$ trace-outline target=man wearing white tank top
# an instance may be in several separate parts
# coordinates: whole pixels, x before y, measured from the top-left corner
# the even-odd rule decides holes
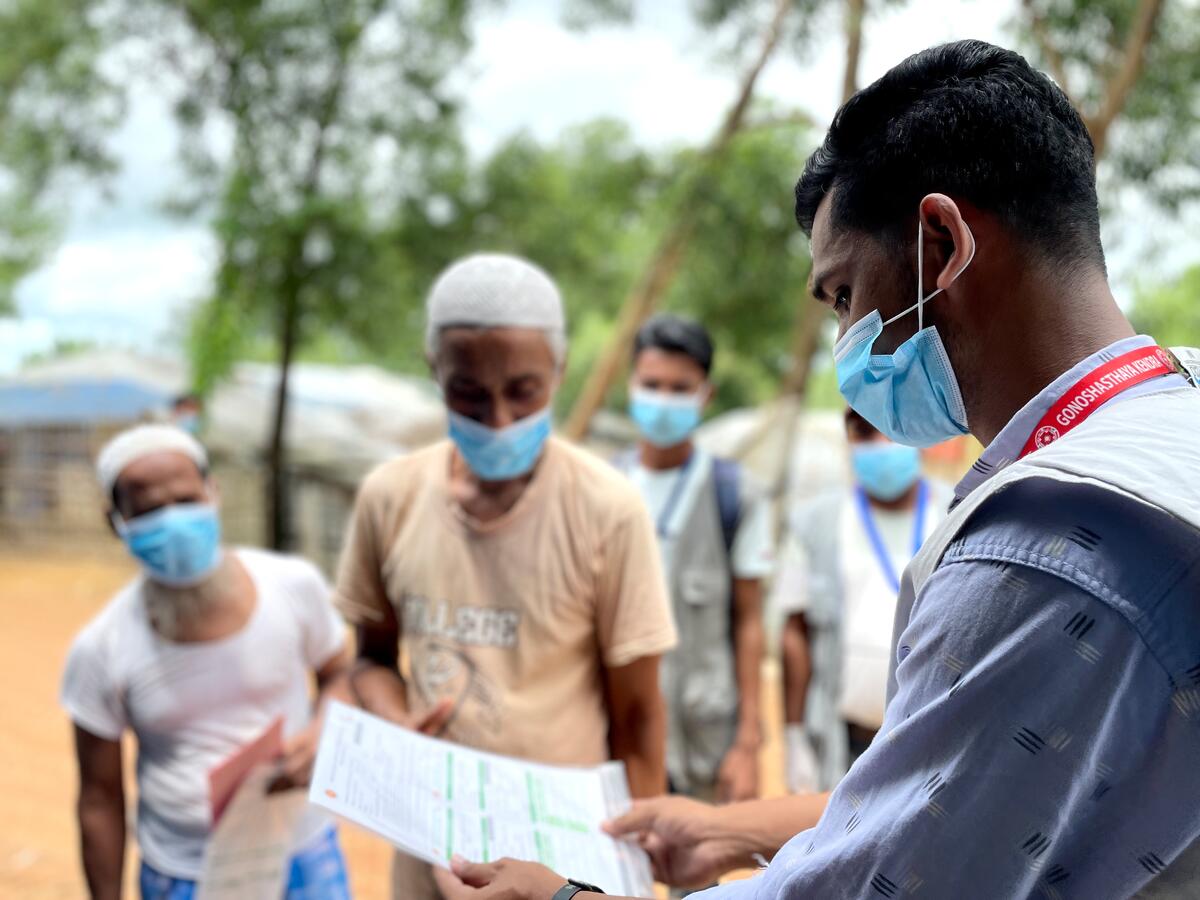
[[[175,426],[146,425],[119,434],[102,451],[96,464],[112,527],[143,568],[76,637],[68,658],[60,697],[74,724],[80,779],[78,811],[83,869],[93,899],[121,897],[126,836],[121,737],[128,729],[137,737],[137,843],[141,862],[138,880],[143,900],[187,900],[196,893],[211,827],[208,773],[282,717],[285,746],[280,787],[306,783],[319,729],[308,693],[311,674],[323,689],[347,669],[345,628],[332,607],[330,586],[314,566],[299,558],[243,548],[221,548],[216,486],[209,480],[206,452],[192,436]],[[348,880],[332,823],[312,806],[302,820],[286,879],[288,897],[348,898]]]

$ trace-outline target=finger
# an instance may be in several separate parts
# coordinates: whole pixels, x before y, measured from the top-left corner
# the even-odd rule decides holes
[[[650,834],[642,838],[639,843],[650,859],[655,879],[668,884],[665,874],[668,870],[668,849],[664,842],[656,835]]]
[[[602,823],[603,830],[615,837],[646,831],[652,828],[657,818],[659,810],[658,798],[642,801],[635,801],[630,810],[622,815]]]
[[[478,888],[487,886],[499,875],[500,867],[498,863],[473,863],[461,857],[456,856],[451,861],[451,871],[460,881],[469,886]]]
[[[432,869],[434,879],[441,897],[445,900],[468,900],[477,896],[479,892],[474,888],[464,884],[454,873],[435,865]]]
[[[432,736],[439,735],[454,714],[454,703],[447,699],[441,701],[435,706],[417,718],[411,727],[420,733]]]

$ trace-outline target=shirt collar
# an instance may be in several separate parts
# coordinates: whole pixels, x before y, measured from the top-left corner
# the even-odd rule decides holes
[[[1039,421],[1070,387],[1091,371],[1127,352],[1156,345],[1156,341],[1149,336],[1139,335],[1121,339],[1090,355],[1062,374],[1025,404],[1009,421],[988,446],[956,486],[954,503],[959,502],[981,484],[1019,458],[1026,442]],[[1151,390],[1157,391],[1168,385],[1157,378],[1118,395],[1127,398]],[[1178,376],[1169,376],[1173,387],[1175,380],[1182,381]]]

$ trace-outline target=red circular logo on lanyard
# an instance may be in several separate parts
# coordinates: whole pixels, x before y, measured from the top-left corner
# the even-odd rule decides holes
[[[1045,425],[1038,428],[1034,435],[1034,442],[1037,448],[1041,448],[1051,443],[1060,437],[1060,433],[1058,429],[1051,425]]]

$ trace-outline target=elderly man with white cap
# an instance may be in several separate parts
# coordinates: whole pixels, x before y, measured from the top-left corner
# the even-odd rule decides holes
[[[665,789],[665,714],[658,684],[658,659],[676,640],[651,521],[636,491],[608,463],[551,436],[551,403],[560,381],[566,347],[562,305],[558,289],[543,271],[520,258],[480,254],[455,263],[436,280],[427,301],[427,355],[448,407],[450,439],[380,466],[361,487],[337,585],[336,603],[357,629],[359,654],[353,681],[361,704],[392,720],[449,702],[448,739],[486,750],[554,764],[594,764],[613,758],[624,761],[633,795],[656,795]],[[415,900],[439,896],[428,866],[398,855],[393,874],[394,897]],[[400,648],[406,661],[405,677],[397,669]]]
[[[121,737],[129,729],[137,738],[137,839],[141,862],[139,882],[143,899],[189,900],[197,889],[211,826],[208,773],[282,717],[285,737],[284,783],[304,783],[311,766],[318,726],[310,714],[309,675],[315,673],[318,686],[333,684],[348,665],[345,629],[330,601],[330,588],[315,567],[299,558],[221,545],[216,488],[209,477],[205,450],[192,436],[175,426],[143,425],[119,434],[100,451],[97,466],[110,524],[142,569],[77,636],[68,657],[61,698],[74,723],[80,782],[78,810],[83,866],[92,898],[120,898],[126,837]],[[332,824],[313,807],[298,828],[299,838],[287,877],[287,897],[349,897],[345,868]]]

